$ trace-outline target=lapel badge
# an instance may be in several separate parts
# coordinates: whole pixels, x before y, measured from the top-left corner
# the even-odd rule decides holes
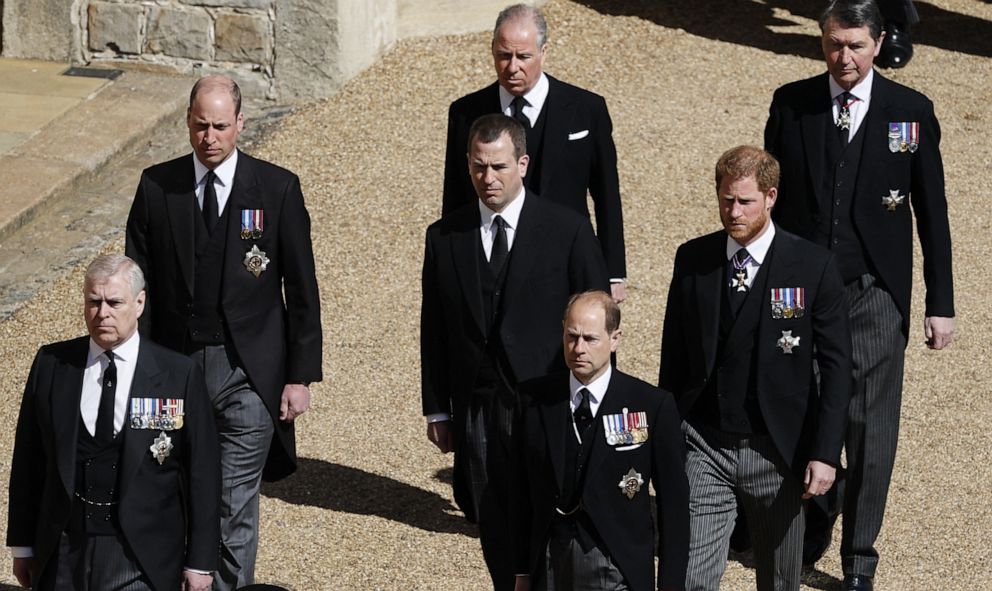
[[[632,499],[641,488],[644,483],[641,473],[636,472],[634,468],[630,468],[627,474],[622,477],[618,485],[622,494],[626,495],[628,499]]]
[[[262,209],[242,209],[241,214],[241,237],[243,240],[248,239],[260,239],[263,234],[264,218]]]
[[[244,266],[256,277],[259,277],[261,273],[267,269],[267,266],[270,261],[265,252],[259,249],[257,245],[253,245],[251,250],[247,251],[243,262]]]
[[[794,288],[772,288],[770,300],[772,319],[778,319],[803,318],[805,311],[805,289],[801,287]]]
[[[149,448],[153,456],[161,466],[169,455],[173,447],[170,437],[163,431],[162,431]]]
[[[791,354],[793,353],[792,349],[799,346],[800,336],[792,336],[792,330],[783,330],[780,338],[777,342],[777,346],[782,349],[784,354]]]
[[[890,122],[888,134],[888,146],[891,153],[905,152],[916,153],[919,143],[919,122]]]
[[[898,189],[894,190],[889,190],[889,195],[882,196],[882,204],[886,207],[888,211],[895,211],[898,205],[902,204],[905,199],[906,195],[900,195]]]

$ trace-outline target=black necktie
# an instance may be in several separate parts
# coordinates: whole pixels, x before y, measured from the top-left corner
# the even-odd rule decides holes
[[[114,359],[114,354],[110,351],[105,352],[109,362],[102,378],[102,388],[96,424],[95,437],[98,443],[105,444],[109,443],[113,440],[114,428],[115,397],[117,382],[117,370]]]
[[[528,117],[523,113],[523,108],[528,105],[527,101],[522,96],[518,96],[513,99],[511,103],[513,114],[512,113],[513,118],[520,122],[527,129],[531,128],[531,123]]]
[[[850,111],[850,107],[857,99],[852,100],[852,94],[845,90],[838,98],[838,116],[837,125],[839,132],[842,147],[846,147],[849,142],[850,133],[853,126],[853,119]]]
[[[493,235],[493,240],[490,261],[491,270],[497,277],[508,255],[508,245],[506,229],[506,224],[501,216],[497,215],[493,218],[491,229],[495,226],[495,232]]]
[[[729,293],[732,313],[736,316],[746,297],[749,290],[746,281],[748,277],[748,272],[747,265],[751,261],[751,257],[745,248],[740,248],[731,259],[730,270]]]
[[[588,428],[593,424],[593,417],[590,403],[589,392],[585,387],[579,390],[582,400],[573,413],[573,417],[581,440],[584,442],[588,434]]]
[[[217,198],[214,183],[216,176],[213,171],[208,171],[205,178],[204,185],[202,214],[208,233],[212,234],[219,218]]]

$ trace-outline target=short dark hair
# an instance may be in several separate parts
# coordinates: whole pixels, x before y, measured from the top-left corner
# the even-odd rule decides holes
[[[236,117],[241,113],[242,101],[242,97],[240,89],[237,83],[233,80],[224,76],[216,75],[202,77],[195,83],[191,91],[189,101],[189,108],[191,109],[197,95],[205,86],[211,88],[220,87],[228,91],[234,104]]]
[[[494,44],[500,28],[505,22],[521,18],[529,18],[532,22],[537,32],[536,41],[536,46],[539,49],[545,45],[548,39],[547,24],[546,20],[540,10],[533,6],[522,3],[509,6],[503,9],[497,17],[493,33]]]
[[[563,322],[567,321],[568,316],[571,310],[575,305],[589,301],[600,304],[604,310],[605,327],[608,334],[611,334],[618,329],[620,325],[621,315],[620,307],[612,297],[604,291],[600,290],[590,290],[571,295],[569,299],[563,314]]]
[[[876,41],[880,38],[883,27],[883,19],[875,0],[833,0],[824,11],[819,20],[821,32],[825,30],[826,25],[829,21],[834,20],[846,27],[855,28],[868,27],[871,37]]]
[[[498,113],[484,115],[475,120],[471,126],[469,132],[467,150],[470,154],[473,144],[477,141],[484,143],[491,143],[496,141],[504,134],[508,135],[514,147],[514,155],[518,160],[527,153],[526,138],[526,133],[521,123],[511,117]]]
[[[739,179],[753,176],[761,193],[767,193],[770,188],[777,188],[780,174],[780,167],[778,162],[771,154],[760,148],[753,146],[743,145],[730,149],[721,155],[715,167],[716,190],[719,193],[721,183],[724,178]]]

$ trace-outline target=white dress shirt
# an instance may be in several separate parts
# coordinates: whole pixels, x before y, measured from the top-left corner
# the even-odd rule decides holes
[[[768,228],[754,241],[749,245],[745,247],[729,236],[727,236],[726,253],[728,262],[736,253],[742,247],[746,249],[751,258],[746,265],[747,273],[745,281],[749,290],[753,284],[754,279],[761,265],[765,260],[775,234],[775,223],[769,223]]]
[[[514,199],[499,213],[493,211],[483,204],[482,200],[477,200],[480,214],[480,230],[483,247],[487,261],[491,259],[492,248],[497,229],[493,222],[495,216],[500,215],[505,222],[507,239],[507,252],[509,253],[512,248],[519,219],[526,193],[525,189],[521,187],[520,191]]]
[[[849,107],[851,122],[848,139],[853,138],[867,114],[870,103],[874,72],[872,68],[862,81],[861,81],[849,91],[855,100]],[[828,81],[832,103],[832,110],[834,121],[838,120],[840,110],[839,97],[845,90],[828,74]]]
[[[572,424],[574,433],[580,442],[582,442],[574,422],[574,412],[581,403],[582,399],[581,389],[586,388],[589,392],[589,397],[591,413],[594,418],[597,416],[598,410],[608,389],[609,384],[612,374],[612,368],[610,364],[607,364],[604,373],[588,384],[583,384],[570,372],[569,377],[570,399],[570,409],[573,416]]]
[[[214,169],[215,179],[214,185],[217,198],[217,208],[218,216],[222,215],[232,189],[238,158],[238,150],[234,149],[228,157]],[[197,202],[202,212],[206,175],[210,170],[198,160],[193,154],[194,165],[196,194]]]
[[[538,81],[530,91],[522,95],[526,102],[522,110],[524,115],[529,119],[532,128],[535,125],[545,102],[549,91],[549,82],[546,75],[542,73]],[[500,85],[498,85],[498,91],[502,114],[512,117],[513,113],[512,102],[515,96],[513,95]]]
[[[87,430],[91,435],[96,436],[96,424],[102,390],[102,379],[109,362],[104,349],[90,338],[89,351],[83,377],[83,383],[80,401],[80,414]],[[117,372],[117,381],[115,391],[114,420],[114,434],[119,433],[123,427],[127,411],[127,405],[136,365],[140,340],[137,330],[133,335],[113,350]]]

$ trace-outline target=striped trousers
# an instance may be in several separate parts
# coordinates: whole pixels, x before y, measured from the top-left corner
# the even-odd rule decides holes
[[[730,539],[736,518],[739,499],[748,521],[753,543],[758,591],[799,591],[803,537],[805,525],[801,484],[779,453],[769,435],[740,436],[683,421],[687,449],[686,468],[690,492],[690,543],[685,591],[718,591],[726,563]]]
[[[847,479],[843,510],[841,553],[843,573],[874,576],[878,561],[874,544],[880,531],[897,447],[900,413],[906,337],[902,330],[902,317],[891,295],[870,274],[847,286],[853,348],[853,386],[846,440]]]

